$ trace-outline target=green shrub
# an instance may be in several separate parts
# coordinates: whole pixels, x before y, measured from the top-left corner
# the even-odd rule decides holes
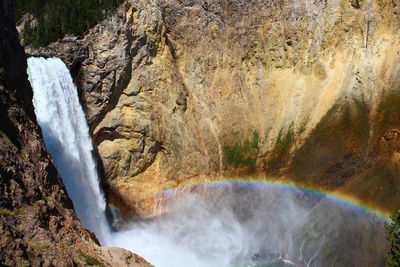
[[[30,266],[30,264],[28,260],[22,259],[23,260],[19,260],[16,264],[17,267],[26,267]]]
[[[15,215],[15,211],[4,208],[0,208],[0,215],[12,216]]]
[[[400,266],[400,211],[396,211],[391,217],[392,222],[390,223],[385,223],[385,224],[387,239],[390,243],[390,247],[389,251],[387,255],[385,255],[385,260],[386,262],[389,266],[398,267]]]
[[[295,124],[291,123],[285,135],[283,133],[283,129],[281,129],[278,135],[277,142],[277,144],[281,150],[283,150],[294,141],[294,125]]]
[[[258,154],[259,135],[257,131],[254,131],[252,135],[251,139],[247,139],[241,142],[237,140],[233,145],[227,145],[223,146],[223,150],[225,163],[229,166],[246,167],[255,166]]]
[[[82,259],[83,260],[84,260],[87,265],[92,266],[104,266],[100,261],[84,253],[83,251],[79,250],[78,251],[78,252],[80,256]]]

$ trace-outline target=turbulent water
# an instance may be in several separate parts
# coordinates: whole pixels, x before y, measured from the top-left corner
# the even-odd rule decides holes
[[[214,186],[202,186],[196,192],[180,194],[176,198],[172,194],[164,196],[166,200],[164,207],[165,215],[151,221],[115,221],[112,229],[108,224],[105,215],[106,204],[100,188],[92,153],[92,145],[86,120],[78,99],[77,91],[67,68],[60,59],[28,58],[29,78],[33,87],[35,112],[45,140],[46,146],[51,153],[71,197],[78,215],[84,226],[95,232],[102,245],[123,247],[139,254],[157,266],[163,267],[198,266],[232,267],[299,266],[384,266],[383,259],[384,241],[381,220],[373,215],[339,205],[321,196],[317,197],[300,191],[293,191],[276,188],[226,184],[222,187]]]

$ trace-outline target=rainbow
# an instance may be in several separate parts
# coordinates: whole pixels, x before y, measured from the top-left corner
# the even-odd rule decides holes
[[[243,187],[265,188],[275,190],[280,190],[298,193],[306,193],[306,194],[316,198],[324,198],[335,204],[349,208],[357,211],[373,215],[383,221],[390,222],[390,214],[387,212],[377,207],[373,207],[364,203],[364,202],[353,196],[340,192],[325,191],[321,189],[314,188],[297,183],[287,181],[256,179],[225,179],[221,180],[211,180],[196,182],[184,187],[187,189],[192,190],[206,186],[224,187],[232,185],[237,185]],[[161,194],[165,197],[168,195],[174,194],[181,189],[168,189]]]

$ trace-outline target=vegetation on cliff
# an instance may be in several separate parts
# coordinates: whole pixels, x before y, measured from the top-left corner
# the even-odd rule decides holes
[[[388,265],[397,267],[400,266],[400,210],[397,210],[391,217],[391,218],[393,222],[391,223],[385,223],[386,232],[387,236],[387,239],[390,243],[390,249],[388,253],[385,257],[385,259]]]
[[[246,139],[243,143],[237,140],[234,145],[227,145],[223,147],[224,157],[225,161],[228,166],[243,167],[248,167],[256,165],[256,160],[258,155],[258,151],[259,135],[257,131],[254,131],[252,135],[251,139]]]
[[[32,18],[26,20],[24,24],[23,35],[25,43],[36,47],[45,46],[53,42],[67,34],[81,35],[90,27],[94,25],[103,19],[124,0],[81,0],[77,1],[69,0],[55,0],[51,1],[45,0],[16,0],[16,12],[17,20],[20,20],[24,14],[29,13],[36,20],[34,23]]]

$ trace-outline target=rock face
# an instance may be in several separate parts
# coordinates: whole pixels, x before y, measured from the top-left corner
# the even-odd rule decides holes
[[[83,228],[75,214],[72,203],[58,174],[49,154],[45,148],[39,128],[36,121],[32,103],[32,91],[26,75],[26,57],[23,49],[19,44],[12,7],[13,1],[3,0],[0,4],[0,262],[12,266],[87,266],[91,265],[106,266],[150,266],[145,260],[125,250],[116,248],[101,248],[93,234]]]
[[[165,0],[161,1],[128,1],[111,17],[95,27],[81,40],[53,44],[41,51],[30,52],[62,56],[75,75],[91,127],[111,201],[131,212],[146,215],[155,207],[151,197],[167,188],[176,187],[218,177],[263,176],[274,179],[289,179],[331,190],[340,189],[389,210],[400,207],[399,184],[396,174],[399,170],[400,126],[399,106],[400,102],[400,79],[399,75],[400,51],[400,3],[388,0],[266,1]]]

